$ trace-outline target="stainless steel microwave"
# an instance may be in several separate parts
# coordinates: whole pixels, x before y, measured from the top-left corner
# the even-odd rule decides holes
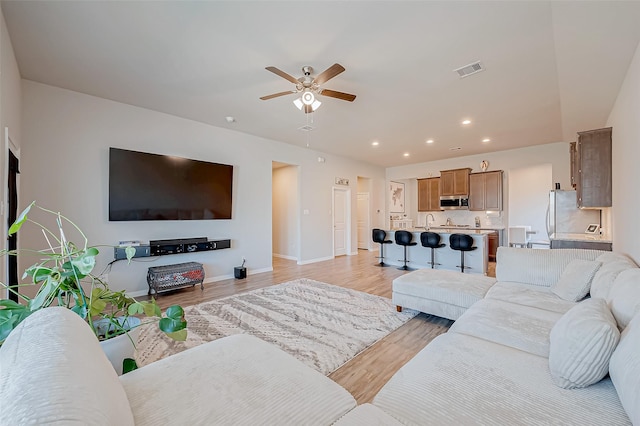
[[[444,210],[468,210],[469,206],[468,200],[468,196],[440,196],[440,208]]]

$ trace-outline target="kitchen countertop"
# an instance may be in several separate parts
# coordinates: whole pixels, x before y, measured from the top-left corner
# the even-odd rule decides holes
[[[431,227],[429,231],[441,231],[438,233],[445,234],[450,234],[457,233],[473,235],[487,235],[496,231],[494,230],[486,230],[474,228],[462,227],[455,227],[439,228]],[[415,228],[405,229],[410,232],[415,233],[425,232],[427,230],[423,227],[419,227]],[[394,232],[398,230],[390,230],[389,232]]]
[[[487,230],[498,231],[503,230],[506,228],[503,226],[482,226],[477,228],[474,226],[460,227],[454,226],[438,225],[434,225],[429,228],[432,229],[458,229],[479,230]]]
[[[611,243],[612,241],[609,237],[597,234],[571,233],[555,233],[550,236],[551,240],[577,241],[594,241],[607,243]]]

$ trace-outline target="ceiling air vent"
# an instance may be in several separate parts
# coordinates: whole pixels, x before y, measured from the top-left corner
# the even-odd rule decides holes
[[[453,71],[458,74],[460,78],[463,78],[471,75],[486,70],[480,61],[475,62],[462,67],[455,70]]]
[[[463,149],[460,147],[453,147],[448,149],[451,151],[457,151]]]
[[[306,132],[310,132],[310,131],[314,130],[314,127],[309,125],[306,125],[299,128],[298,129],[298,130]]]

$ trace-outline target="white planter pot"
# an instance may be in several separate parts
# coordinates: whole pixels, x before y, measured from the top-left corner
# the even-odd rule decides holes
[[[141,320],[138,318],[130,317],[128,322],[129,326],[132,330],[125,334],[114,337],[100,342],[102,348],[118,375],[122,375],[123,360],[126,358],[133,358],[134,354],[135,346],[134,346],[137,342],[140,331],[140,326]],[[108,321],[104,320],[99,320],[93,324],[98,330],[102,323],[105,327],[108,326]]]

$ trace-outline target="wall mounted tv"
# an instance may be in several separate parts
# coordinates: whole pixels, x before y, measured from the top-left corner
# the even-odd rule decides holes
[[[139,152],[115,148],[110,148],[109,157],[109,221],[116,221],[232,219],[232,198],[233,166],[177,157]]]

